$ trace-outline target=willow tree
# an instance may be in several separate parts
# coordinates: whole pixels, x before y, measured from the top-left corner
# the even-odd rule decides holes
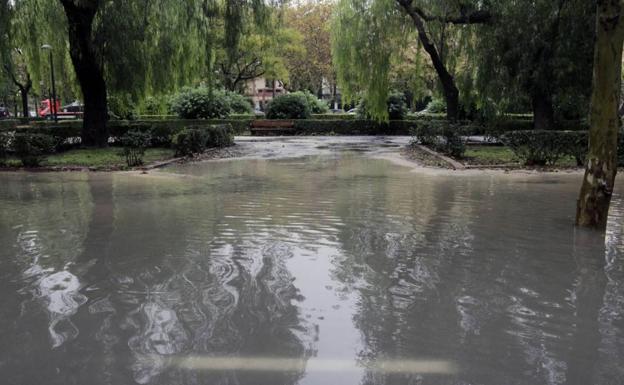
[[[333,54],[341,84],[349,93],[359,87],[364,90],[364,95],[371,107],[371,114],[385,118],[385,105],[388,92],[388,72],[391,54],[402,46],[401,38],[409,34],[409,27],[416,30],[418,40],[429,57],[439,80],[447,106],[447,116],[450,121],[458,120],[460,113],[460,95],[454,75],[449,70],[441,53],[441,45],[444,41],[436,43],[432,37],[431,28],[441,25],[461,26],[488,23],[491,19],[491,14],[487,9],[483,9],[483,2],[477,1],[458,2],[454,1],[412,0],[375,0],[363,2],[356,0],[341,0],[334,18],[333,33]]]
[[[622,54],[624,42],[624,0],[597,0],[597,6],[593,85],[590,112],[589,152],[587,159],[586,170],[578,202],[577,215],[577,225],[605,230],[607,225],[608,213],[617,171],[617,154],[618,132],[620,125],[618,111],[621,89]]]
[[[495,101],[499,110],[519,112],[533,111],[535,129],[552,129],[558,119],[577,119],[586,116],[591,86],[593,50],[595,3],[584,0],[537,0],[529,2],[521,2],[510,0],[490,0],[489,7],[496,16],[495,20],[476,35],[472,66],[476,68],[478,89],[481,97]]]
[[[213,0],[196,0],[183,2],[175,0],[117,1],[89,0],[59,0],[66,17],[70,55],[84,100],[85,110],[82,136],[84,146],[104,146],[108,143],[107,116],[107,96],[110,90],[116,93],[124,92],[136,97],[151,89],[161,90],[183,83],[202,75],[210,76],[212,59],[211,42],[217,25],[213,23],[215,17],[222,16],[224,21],[221,25],[226,31],[226,45],[231,48],[239,45],[241,31],[247,14],[252,14],[258,23],[266,19],[267,6],[263,0],[241,0],[235,1]]]

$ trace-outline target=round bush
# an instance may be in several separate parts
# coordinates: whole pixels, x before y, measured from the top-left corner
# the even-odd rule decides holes
[[[327,104],[323,101],[319,99],[314,95],[310,92],[306,90],[307,91],[299,91],[291,94],[303,96],[306,100],[312,114],[323,114],[328,112],[329,108]]]
[[[426,112],[431,113],[445,113],[446,111],[446,104],[444,100],[437,98],[433,98],[428,104],[425,110]]]
[[[302,94],[293,93],[280,96],[270,102],[267,109],[266,116],[269,119],[307,119],[311,117],[311,113],[310,108],[306,99]]]
[[[229,97],[222,91],[211,90],[205,87],[191,89],[185,89],[173,98],[171,105],[172,112],[176,113],[180,118],[187,119],[215,119],[224,118],[229,115],[231,110]]]
[[[234,144],[234,140],[232,134],[231,125],[217,125],[209,128],[207,132],[207,136],[206,145],[209,148],[222,148],[230,146]]]
[[[249,99],[235,92],[226,91],[226,95],[229,100],[230,107],[231,113],[236,114],[249,114],[253,113],[253,108],[252,104]]]
[[[176,152],[176,156],[191,156],[203,153],[206,149],[207,135],[202,129],[185,129],[173,136],[173,146]]]
[[[124,157],[129,168],[130,167],[134,167],[142,165],[146,148],[149,147],[151,141],[151,137],[149,133],[142,132],[138,130],[130,130],[121,139],[121,143],[123,147],[122,151],[120,152],[120,156]]]

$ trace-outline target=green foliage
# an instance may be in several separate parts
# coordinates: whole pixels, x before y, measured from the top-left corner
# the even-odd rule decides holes
[[[388,120],[387,100],[390,87],[390,79],[389,75],[393,53],[397,51],[406,34],[405,23],[406,19],[396,5],[395,1],[385,0],[362,1],[358,0],[340,0],[332,19],[332,55],[340,86],[347,101],[352,101],[360,95],[366,102],[369,115],[380,120]]]
[[[169,98],[165,96],[148,96],[143,102],[141,108],[141,114],[156,116],[161,115],[166,115],[170,108],[169,103]]]
[[[298,93],[294,93],[280,96],[270,102],[267,108],[266,116],[270,119],[307,119],[311,117],[310,107],[306,98],[303,94]]]
[[[13,139],[12,143],[15,154],[20,160],[25,167],[38,167],[45,159],[47,154],[52,153],[54,148],[54,141],[52,137],[44,134],[30,133],[16,133]]]
[[[123,148],[120,152],[120,156],[124,157],[128,167],[134,167],[142,165],[146,149],[150,146],[151,140],[150,134],[148,133],[137,130],[130,130],[121,139],[121,144]]]
[[[446,111],[446,104],[444,100],[439,98],[434,98],[428,103],[426,109],[424,110],[428,113],[445,113]]]
[[[561,1],[539,0],[529,2],[504,0],[489,0],[488,5],[496,16],[495,21],[486,28],[481,29],[474,40],[474,53],[469,64],[474,70],[476,82],[470,85],[481,103],[494,102],[500,111],[519,112],[531,110],[531,97],[541,94],[551,95],[556,116],[560,119],[578,119],[587,115],[591,87],[596,5],[594,1],[576,0]],[[473,76],[469,71],[466,76],[472,80]]]
[[[231,110],[230,99],[225,92],[221,91],[212,90],[206,87],[201,87],[193,89],[186,89],[181,92],[172,99],[171,108],[173,112],[177,114],[180,118],[187,119],[205,119],[224,118],[228,116]]]
[[[358,116],[354,114],[341,114],[337,113],[335,114],[329,113],[327,114],[312,114],[311,119],[320,120],[355,120]]]
[[[0,132],[0,166],[4,165],[6,162],[7,154],[8,154],[10,139],[9,141],[9,137],[8,133]]]
[[[405,101],[404,95],[398,92],[394,92],[389,94],[386,102],[387,115],[390,120],[403,120],[407,113],[407,107]],[[362,119],[370,119],[374,118],[369,109],[369,104],[366,99],[362,99],[358,106],[357,111],[357,116]]]
[[[463,126],[455,124],[450,124],[446,121],[442,122],[419,122],[411,128],[410,133],[414,137],[414,141],[437,151],[458,159],[463,157],[466,150],[466,144],[463,136],[471,134],[472,130],[470,126]]]
[[[437,144],[439,135],[441,134],[440,130],[435,125],[425,124],[419,124],[412,127],[410,131],[410,135],[414,138],[414,141],[421,144],[425,146],[434,146]]]
[[[466,146],[465,141],[461,134],[460,127],[456,125],[448,125],[443,132],[444,141],[438,144],[437,150],[451,156],[451,157],[459,159],[463,157],[466,150]]]
[[[209,127],[204,129],[200,128],[188,128],[181,131],[174,135],[173,140],[173,146],[176,152],[176,156],[193,156],[201,154],[208,148],[221,148],[233,145],[233,140],[230,126],[221,124]]]
[[[126,120],[132,120],[136,119],[137,115],[137,109],[136,105],[129,94],[122,94],[118,95],[108,95],[108,107],[112,118]]]
[[[299,91],[291,94],[295,95],[299,95],[303,96],[306,100],[308,104],[310,110],[312,114],[323,114],[329,112],[329,106],[323,101],[319,99],[309,91],[305,90],[306,91]]]
[[[226,91],[225,94],[229,101],[231,113],[236,114],[249,114],[253,113],[253,108],[252,104],[249,99],[238,93],[230,91]]]
[[[173,146],[176,152],[176,156],[194,156],[203,153],[206,149],[207,136],[205,131],[201,129],[186,129],[173,136]]]
[[[553,165],[562,157],[567,155],[575,157],[580,165],[584,164],[588,148],[588,132],[570,131],[532,130],[534,131],[514,131],[505,133],[502,138],[504,143],[511,148],[518,157],[524,161],[526,165],[533,166]]]
[[[407,108],[404,95],[400,93],[395,92],[390,94],[387,101],[388,115],[390,120],[400,120],[404,119],[407,113]]]
[[[231,134],[231,127],[227,125],[221,125],[213,126],[207,131],[206,146],[208,148],[222,148],[231,146],[235,143]]]

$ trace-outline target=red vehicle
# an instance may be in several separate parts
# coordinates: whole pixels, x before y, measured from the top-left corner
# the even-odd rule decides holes
[[[61,106],[60,100],[56,100],[56,114],[58,119],[62,119],[81,118],[83,114],[83,110],[82,105],[76,102],[66,106],[62,107]],[[53,118],[52,103],[50,99],[43,99],[37,112],[40,117],[49,119]]]

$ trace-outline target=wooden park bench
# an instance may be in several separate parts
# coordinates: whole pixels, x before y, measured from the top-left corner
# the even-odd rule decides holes
[[[282,135],[291,134],[291,135],[295,133],[294,120],[264,120],[255,120],[251,122],[250,126],[250,130],[252,135]]]

